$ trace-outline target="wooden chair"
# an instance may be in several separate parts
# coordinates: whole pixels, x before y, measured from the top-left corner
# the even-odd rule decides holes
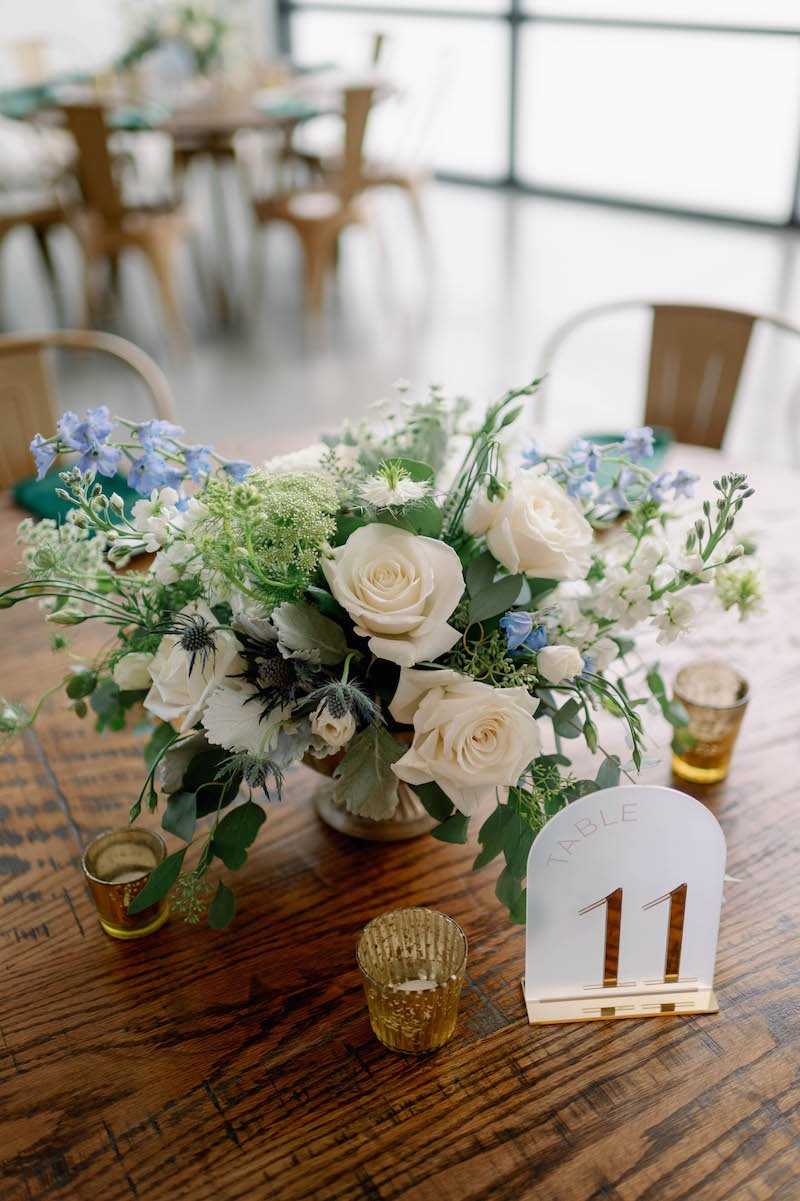
[[[373,86],[346,88],[344,102],[345,148],[343,168],[330,187],[296,189],[253,201],[253,211],[257,223],[262,227],[273,221],[284,221],[295,229],[303,248],[305,271],[305,303],[307,316],[317,316],[322,308],[326,278],[336,267],[339,237],[346,226],[363,222],[364,218],[358,199],[364,137],[375,90]]]
[[[171,332],[178,343],[185,344],[188,336],[174,280],[174,258],[176,246],[187,235],[189,222],[185,211],[172,200],[150,205],[130,206],[125,203],[115,172],[109,147],[103,107],[99,104],[63,105],[63,112],[78,149],[77,173],[86,207],[74,216],[72,223],[85,255],[85,283],[86,301],[90,316],[94,313],[93,268],[98,261],[108,261],[113,282],[116,278],[120,253],[134,247],[144,254],[152,270]]]
[[[549,374],[565,340],[586,323],[606,315],[629,310],[649,311],[651,315],[650,351],[644,412],[644,420],[647,424],[669,428],[679,441],[718,449],[722,444],[754,326],[759,322],[800,339],[800,328],[772,315],[687,304],[662,303],[645,300],[628,300],[597,306],[577,313],[559,327],[546,342],[542,357],[543,373]],[[535,423],[542,424],[545,418],[547,389],[544,384],[536,395]]]
[[[105,353],[128,365],[141,379],[150,395],[155,416],[175,422],[174,402],[168,383],[160,368],[138,347],[115,335],[90,331],[54,331],[49,333],[0,336],[0,490],[32,475],[32,462],[29,446],[36,431],[44,433],[54,430],[56,419],[54,378],[48,352],[52,347]]]

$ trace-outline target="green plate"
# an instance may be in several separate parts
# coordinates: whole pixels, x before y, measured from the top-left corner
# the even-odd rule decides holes
[[[74,506],[56,495],[56,489],[64,487],[57,472],[46,476],[40,481],[34,477],[17,484],[13,489],[13,495],[16,503],[38,518],[47,518],[63,522]],[[142,497],[127,484],[125,477],[117,474],[109,478],[97,477],[103,491],[108,496],[115,492],[123,499],[126,515],[130,516],[133,504]]]

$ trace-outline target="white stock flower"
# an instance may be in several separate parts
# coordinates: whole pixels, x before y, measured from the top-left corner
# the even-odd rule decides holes
[[[354,621],[356,634],[368,639],[370,650],[378,657],[408,668],[423,660],[434,660],[458,642],[459,632],[446,623],[464,593],[464,581],[460,561],[454,550],[443,542],[414,534],[384,523],[374,523],[355,530],[344,545],[335,549],[329,559],[323,560],[322,568],[334,597]]]
[[[536,661],[538,673],[542,676],[551,684],[556,685],[567,679],[571,679],[579,675],[583,670],[583,658],[579,651],[573,647],[565,645],[546,646],[538,652]]]
[[[141,535],[147,553],[154,553],[166,545],[173,533],[173,526],[178,515],[176,506],[179,499],[178,493],[174,489],[167,487],[160,490],[156,489],[152,491],[149,499],[138,500],[132,507],[132,524]]]
[[[322,701],[312,716],[310,722],[312,733],[325,743],[328,753],[332,753],[339,750],[347,744],[356,732],[356,725],[354,717],[349,711],[337,717],[332,714],[326,702]]]
[[[461,812],[471,815],[484,799],[497,795],[503,800],[538,753],[541,745],[538,728],[533,715],[539,703],[523,687],[495,688],[448,670],[403,670],[389,712],[402,724],[414,724],[412,747],[392,766],[396,775],[413,787],[434,780]]]
[[[650,596],[651,590],[646,575],[622,566],[607,567],[605,578],[593,598],[593,607],[598,616],[619,623],[622,628],[629,629],[650,615],[652,607]]]
[[[588,652],[591,659],[592,668],[596,672],[603,672],[617,657],[620,651],[617,645],[610,637],[601,637],[589,647]]]
[[[489,549],[496,559],[512,573],[523,572],[543,579],[576,580],[584,578],[590,566],[593,536],[592,530],[575,501],[568,497],[561,487],[545,474],[527,473],[514,481],[503,498],[490,501],[484,491],[473,498],[464,517],[465,531],[476,536],[485,535]]]
[[[115,665],[112,672],[113,681],[122,691],[135,691],[150,688],[152,680],[149,668],[154,658],[153,653],[141,652],[129,652],[120,659]]]
[[[276,745],[281,725],[290,715],[291,707],[273,710],[267,717],[262,719],[262,708],[258,703],[257,694],[251,686],[242,686],[240,680],[219,685],[211,692],[201,719],[207,734],[208,741],[231,751],[258,755],[273,749]]]
[[[200,574],[202,567],[202,562],[194,543],[181,539],[176,539],[168,546],[162,549],[156,556],[151,566],[151,572],[159,583],[166,585],[174,583],[181,579]]]
[[[163,637],[150,665],[152,686],[144,700],[144,707],[150,712],[166,721],[179,722],[179,730],[184,733],[197,723],[203,712],[211,693],[227,676],[239,670],[239,642],[229,630],[216,629],[217,620],[204,601],[197,601],[180,611],[185,616],[195,615],[204,619],[214,630],[215,649],[206,656],[196,655],[193,668],[190,673],[191,653],[181,646],[181,634],[168,634]]]
[[[678,595],[673,598],[669,598],[662,613],[654,618],[653,623],[660,632],[657,639],[658,645],[669,645],[686,632],[695,617],[695,606],[688,596]]]

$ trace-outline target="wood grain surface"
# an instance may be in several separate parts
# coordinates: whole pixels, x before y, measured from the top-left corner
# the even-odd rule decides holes
[[[307,1201],[678,1201],[795,1201],[800,1195],[798,916],[797,806],[800,640],[798,633],[798,476],[761,466],[750,473],[758,491],[745,527],[761,537],[770,599],[768,615],[746,626],[709,617],[699,634],[662,655],[666,674],[700,654],[731,657],[751,679],[753,694],[728,781],[701,794],[725,829],[730,854],[717,969],[720,1015],[531,1028],[520,995],[524,931],[509,925],[493,894],[496,868],[470,873],[475,846],[451,847],[427,838],[405,845],[357,844],[321,825],[310,806],[313,775],[301,768],[292,774],[283,803],[274,806],[237,884],[239,916],[227,933],[187,927],[176,917],[143,942],[116,943],[101,932],[80,872],[80,848],[101,829],[123,823],[141,778],[141,747],[131,734],[100,737],[53,699],[37,726],[0,757],[0,1201],[180,1201]],[[459,1024],[453,1041],[431,1059],[399,1058],[372,1037],[353,953],[358,931],[377,912],[407,904],[430,904],[452,915],[467,932],[471,948]],[[63,665],[49,650],[40,614],[32,604],[0,614],[0,691],[29,701],[58,678]],[[0,507],[0,570],[12,569],[16,510]],[[709,478],[725,463],[713,452],[688,451],[676,457]],[[668,754],[645,778],[669,784]],[[667,729],[654,721],[663,746]]]

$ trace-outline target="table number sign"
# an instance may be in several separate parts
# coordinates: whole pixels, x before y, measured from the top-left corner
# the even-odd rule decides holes
[[[718,1012],[713,980],[726,857],[725,838],[715,816],[696,799],[669,788],[636,785],[600,790],[573,803],[550,820],[532,845],[527,870],[526,974],[522,987],[531,1024]]]

